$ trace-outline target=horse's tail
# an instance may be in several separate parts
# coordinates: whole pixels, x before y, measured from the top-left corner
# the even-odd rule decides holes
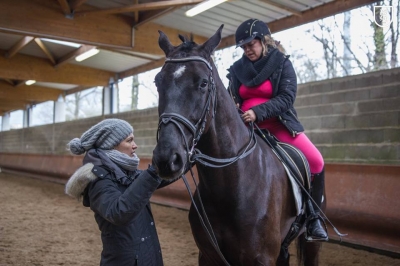
[[[297,250],[297,262],[298,266],[303,265],[304,265],[304,259],[305,253],[304,255],[305,250],[305,246],[306,240],[304,236],[302,235],[301,235],[297,238],[296,242]]]

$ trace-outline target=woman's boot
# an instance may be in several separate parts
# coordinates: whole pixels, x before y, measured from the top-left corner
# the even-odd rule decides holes
[[[322,218],[319,213],[319,209],[312,203],[311,199],[307,199],[306,206],[308,216],[307,229],[307,233],[306,233],[308,241],[328,241],[328,237],[325,225]],[[322,203],[324,199],[324,169],[321,173],[315,174],[312,182],[311,195],[312,198],[321,210]]]

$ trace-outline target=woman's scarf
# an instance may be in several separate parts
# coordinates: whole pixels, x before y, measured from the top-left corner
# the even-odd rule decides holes
[[[134,154],[134,157],[130,157],[130,156],[124,153],[119,152],[118,150],[113,149],[111,150],[105,150],[105,154],[116,164],[120,167],[125,170],[131,171],[135,171],[137,168],[139,164],[140,159],[138,158],[136,154]]]
[[[259,85],[269,78],[276,69],[280,66],[282,62],[285,58],[284,54],[277,49],[271,47],[267,55],[262,57],[255,62],[250,61],[244,53],[242,58],[234,63],[232,67],[234,74],[241,83],[248,87],[253,87]]]
[[[128,185],[132,183],[134,179],[134,174],[137,169],[140,160],[137,156],[131,157],[116,150],[91,149],[86,152],[83,162],[85,164],[90,162],[95,165],[102,166],[106,167],[113,172],[115,177],[116,181],[124,185]]]

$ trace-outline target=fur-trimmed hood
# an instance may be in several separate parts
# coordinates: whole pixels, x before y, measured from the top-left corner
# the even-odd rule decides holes
[[[94,166],[95,165],[91,163],[87,163],[75,171],[75,172],[69,179],[65,186],[65,193],[70,196],[75,198],[78,200],[80,200],[85,189],[90,182],[98,178],[97,177],[97,176],[92,173],[92,170]]]

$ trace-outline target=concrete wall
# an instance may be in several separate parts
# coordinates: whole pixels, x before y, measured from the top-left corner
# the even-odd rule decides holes
[[[134,129],[135,140],[140,147],[137,153],[140,156],[148,157],[152,155],[152,151],[156,142],[156,130],[158,123],[158,113],[156,107],[151,109],[141,110],[122,113],[100,117],[95,117],[66,122],[52,124],[21,129],[0,132],[0,153],[19,153],[55,155],[66,155],[70,154],[67,148],[67,143],[72,139],[79,136],[92,126],[105,118],[121,118],[131,123]]]
[[[381,164],[387,164],[400,165],[400,69],[395,69],[373,72],[366,74],[309,83],[300,85],[295,105],[300,119],[306,129],[307,134],[320,150],[326,162]]]

